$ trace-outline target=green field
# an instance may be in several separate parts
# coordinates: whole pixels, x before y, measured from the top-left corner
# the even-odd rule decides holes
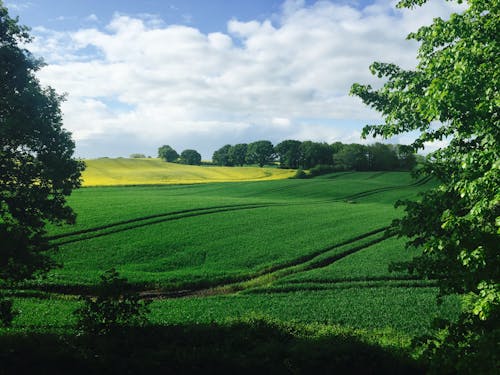
[[[397,199],[418,198],[418,193],[433,185],[433,181],[413,179],[407,172],[343,172],[311,179],[199,184],[193,185],[90,187],[75,191],[68,201],[78,214],[76,226],[50,226],[51,245],[60,247],[53,257],[65,267],[52,270],[48,277],[26,285],[27,292],[14,294],[15,302],[21,313],[10,332],[71,332],[74,319],[71,313],[79,303],[75,295],[89,292],[98,283],[101,272],[114,267],[143,293],[154,298],[150,320],[158,326],[216,324],[223,328],[235,320],[261,317],[319,332],[330,327],[379,345],[406,350],[412,338],[428,332],[432,320],[437,317],[455,318],[458,314],[461,301],[451,296],[438,305],[435,300],[438,292],[435,280],[419,280],[412,274],[388,272],[388,263],[409,260],[417,251],[404,249],[404,240],[385,236],[385,228],[403,212],[392,207]]]

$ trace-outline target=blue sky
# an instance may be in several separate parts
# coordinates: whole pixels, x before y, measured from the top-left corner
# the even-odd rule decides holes
[[[354,142],[363,142],[359,137],[363,124],[381,122],[379,115],[348,94],[353,82],[381,84],[369,74],[368,65],[374,61],[391,61],[408,68],[414,67],[417,43],[404,40],[407,34],[438,16],[445,17],[460,9],[456,4],[438,0],[415,10],[396,10],[392,0],[355,1],[273,0],[146,0],[142,1],[94,0],[6,0],[11,15],[19,15],[21,24],[31,26],[35,41],[27,46],[35,55],[43,57],[48,65],[39,72],[41,82],[69,95],[63,106],[64,126],[73,133],[79,157],[122,156],[139,153],[155,156],[157,148],[163,144],[170,144],[179,151],[189,148],[199,149],[205,159],[209,159],[214,151],[225,144],[268,139],[276,143],[284,139]],[[411,141],[411,136],[404,136],[390,141],[405,143]]]

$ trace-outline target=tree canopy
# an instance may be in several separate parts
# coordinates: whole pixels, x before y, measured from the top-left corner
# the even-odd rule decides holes
[[[233,163],[231,155],[231,151],[230,153],[232,146],[228,144],[222,147],[218,150],[214,152],[212,159],[214,164],[222,166],[231,166],[234,164]]]
[[[261,140],[249,144],[247,148],[246,161],[250,164],[256,163],[261,167],[274,161],[274,148],[271,142],[266,140]]]
[[[284,140],[275,146],[275,152],[279,160],[280,166],[284,168],[289,168],[294,169],[298,168],[301,158],[301,151],[300,147],[302,142],[295,140]]]
[[[235,145],[230,148],[229,153],[229,159],[233,164],[234,165],[238,165],[243,166],[245,163],[246,159],[247,147],[248,145],[244,143],[240,143]]]
[[[54,266],[54,262],[44,251],[47,245],[45,226],[47,222],[74,222],[75,216],[71,208],[66,205],[66,198],[73,189],[80,186],[80,174],[84,167],[83,163],[73,158],[74,146],[70,133],[62,128],[62,117],[59,105],[64,98],[49,87],[42,87],[34,74],[42,67],[43,62],[33,57],[31,53],[21,46],[31,41],[28,28],[19,25],[17,20],[10,17],[7,10],[0,1],[0,244],[0,279],[17,281],[30,278],[49,269]]]
[[[179,158],[179,154],[170,146],[168,145],[164,145],[158,148],[158,157],[168,162],[175,162]]]
[[[191,149],[187,149],[183,151],[182,150],[179,160],[181,164],[196,165],[200,165],[201,163],[201,155],[195,150]]]
[[[411,146],[415,149],[423,148],[426,142],[447,140],[448,145],[429,155],[429,161],[421,171],[434,177],[441,183],[438,187],[427,192],[419,202],[406,202],[406,216],[394,223],[394,227],[400,234],[410,237],[409,245],[423,248],[423,254],[406,265],[410,270],[427,277],[440,279],[441,293],[461,293],[465,295],[467,303],[462,317],[458,325],[449,324],[442,339],[428,341],[428,352],[450,367],[445,371],[458,372],[473,364],[479,372],[490,372],[499,365],[498,353],[499,331],[498,327],[500,296],[499,281],[500,207],[500,188],[499,58],[499,2],[470,0],[463,14],[452,14],[448,21],[437,17],[430,26],[422,27],[407,37],[420,42],[417,67],[413,70],[405,70],[394,64],[376,62],[370,68],[373,73],[387,81],[380,90],[375,90],[368,85],[353,84],[351,92],[382,113],[385,119],[385,124],[366,126],[362,134],[387,137],[416,130],[420,134]],[[412,7],[424,4],[426,0],[403,0],[398,7]]]

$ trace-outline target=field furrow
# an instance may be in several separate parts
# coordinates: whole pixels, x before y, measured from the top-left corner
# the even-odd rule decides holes
[[[128,220],[118,223],[111,224],[100,227],[88,229],[64,235],[55,236],[53,239],[58,239],[76,236],[76,238],[60,241],[52,242],[51,247],[61,246],[104,236],[143,227],[175,220],[219,213],[231,211],[254,209],[273,206],[270,204],[268,205],[242,205],[226,206],[189,210],[180,211],[169,213],[154,215],[142,218]],[[91,235],[84,236],[89,233]]]

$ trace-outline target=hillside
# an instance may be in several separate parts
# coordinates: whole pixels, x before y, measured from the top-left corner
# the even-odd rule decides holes
[[[158,159],[101,158],[85,160],[86,169],[83,173],[83,186],[104,186],[127,185],[170,184],[185,184],[215,182],[248,181],[268,180],[285,179],[294,175],[295,171],[274,168],[240,167],[196,166],[168,163]]]
[[[147,337],[146,342],[134,346],[147,348],[136,364],[147,363],[152,352],[162,356],[167,352],[174,369],[197,366],[216,361],[215,367],[230,368],[235,360],[243,368],[260,366],[264,352],[267,366],[276,366],[276,373],[287,373],[282,364],[288,361],[295,367],[313,368],[319,365],[318,373],[329,373],[340,368],[350,374],[354,357],[359,370],[376,364],[378,369],[388,368],[394,373],[420,373],[418,363],[411,363],[410,344],[413,338],[429,332],[433,318],[456,318],[461,303],[456,296],[445,298],[440,306],[435,302],[438,291],[436,280],[424,280],[405,272],[389,272],[389,263],[409,260],[418,250],[405,251],[404,240],[385,234],[385,228],[403,211],[394,209],[395,200],[416,197],[435,183],[427,178],[414,180],[408,172],[341,172],[310,179],[290,179],[201,184],[90,187],[75,191],[68,200],[78,215],[76,226],[49,226],[50,244],[60,249],[53,255],[55,261],[64,266],[50,272],[47,278],[25,283],[23,292],[14,296],[15,308],[22,312],[9,331],[0,329],[0,334],[15,333],[20,355],[32,349],[24,349],[23,332],[41,332],[50,343],[46,347],[58,347],[65,356],[73,356],[66,344],[57,342],[60,332],[69,337],[74,331],[74,310],[83,304],[76,296],[95,292],[102,272],[113,267],[131,282],[134,288],[151,301],[150,326],[140,330],[137,337]],[[97,160],[88,171],[105,173],[105,167],[114,167],[115,177],[128,168],[130,174],[156,166],[159,171],[179,171],[178,181],[186,181],[180,170],[204,172],[205,179],[228,177],[219,171],[240,171],[242,179],[259,168],[189,167],[164,163],[157,160],[118,160]],[[112,356],[122,356],[122,347],[117,344]],[[316,362],[318,353],[327,360]],[[142,173],[144,182],[152,174]],[[296,359],[299,352],[303,359]]]

